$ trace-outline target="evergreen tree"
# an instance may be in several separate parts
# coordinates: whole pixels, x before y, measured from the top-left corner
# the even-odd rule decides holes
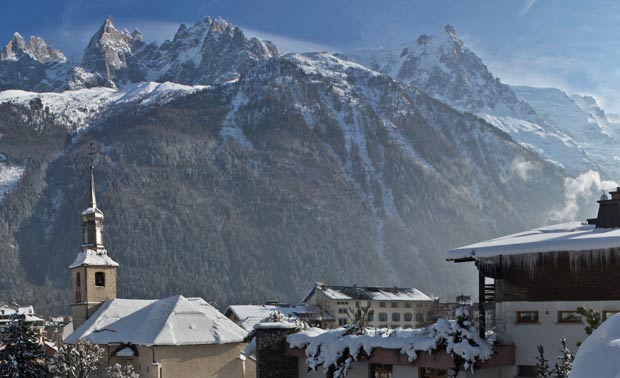
[[[555,377],[560,378],[568,378],[572,369],[572,364],[574,359],[574,355],[566,346],[566,339],[562,337],[561,342],[560,354],[557,358],[557,361],[554,368]]]
[[[25,321],[24,316],[17,320],[11,321],[2,333],[2,343],[5,348],[0,350],[0,376],[8,378],[42,378],[49,377],[47,366],[47,357],[44,350],[43,345],[39,343],[39,334],[32,324]]]
[[[79,341],[74,344],[65,344],[54,357],[51,364],[50,369],[53,374],[58,375],[64,378],[87,378],[95,375],[99,370],[99,362],[103,355],[103,351],[98,345],[85,341]]]
[[[108,378],[139,378],[139,374],[136,373],[132,365],[121,365],[117,363],[111,366],[106,369],[106,373]]]
[[[542,345],[538,345],[537,350],[538,348],[538,355],[536,358],[537,362],[536,366],[537,372],[536,378],[552,378],[552,370],[549,365],[548,361],[544,355],[544,349]]]

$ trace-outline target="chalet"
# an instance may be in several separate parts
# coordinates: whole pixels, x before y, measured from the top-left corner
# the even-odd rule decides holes
[[[582,317],[576,311],[581,306],[601,311],[604,319],[620,310],[620,289],[614,284],[620,277],[620,187],[609,196],[603,195],[599,201],[598,216],[585,222],[574,222],[539,228],[451,250],[448,259],[457,262],[473,262],[478,269],[479,277],[480,321],[480,331],[482,335],[489,324],[486,313],[495,312],[494,328],[499,344],[516,346],[515,364],[513,375],[522,377],[535,376],[537,345],[542,345],[552,358],[558,349],[560,339],[565,336],[569,348],[586,339]]]
[[[382,328],[388,327],[393,328],[416,328],[428,324],[434,302],[432,298],[414,288],[346,286],[332,286],[322,283],[317,283],[301,301],[306,304],[319,306],[328,313],[336,320],[330,327],[343,326],[350,322],[350,313],[358,307],[369,307],[373,312],[369,318],[370,325]]]
[[[246,368],[246,360],[243,354],[247,332],[201,298],[188,298],[178,295],[158,300],[144,299],[116,299],[116,287],[118,263],[111,258],[103,244],[103,213],[96,205],[93,168],[91,161],[89,205],[82,213],[82,248],[69,268],[71,273],[73,332],[64,339],[65,343],[75,343],[80,340],[89,341],[100,346],[104,350],[103,368],[114,364],[131,365],[140,376],[151,378],[174,377],[195,378],[208,376],[212,377],[243,378],[254,376],[254,367]]]

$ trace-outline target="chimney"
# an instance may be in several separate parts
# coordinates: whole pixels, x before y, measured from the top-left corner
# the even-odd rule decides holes
[[[595,224],[597,228],[620,228],[620,186],[614,191],[610,192],[611,198],[610,200],[604,193],[598,202],[599,204],[599,208],[597,218],[587,220],[589,224]]]

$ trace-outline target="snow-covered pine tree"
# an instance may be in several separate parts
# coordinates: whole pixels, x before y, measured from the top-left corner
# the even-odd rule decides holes
[[[45,378],[49,377],[47,366],[47,357],[42,346],[39,342],[40,335],[31,323],[26,322],[24,318],[20,318],[10,322],[2,333],[2,343],[5,347],[0,350],[0,376],[8,378]]]
[[[537,375],[535,376],[538,378],[552,378],[552,370],[547,360],[544,355],[544,349],[542,345],[537,346],[538,351],[538,355],[536,358],[537,363],[536,364]]]
[[[117,363],[111,366],[106,369],[106,373],[108,378],[139,378],[139,374],[135,372],[132,365],[121,365]]]
[[[572,369],[572,364],[574,359],[574,355],[566,346],[566,339],[562,337],[561,342],[560,354],[557,358],[557,361],[554,368],[555,376],[557,378],[568,378]]]
[[[58,375],[64,378],[87,378],[93,376],[100,370],[99,362],[103,355],[103,351],[98,345],[85,341],[80,340],[75,344],[65,344],[53,358],[50,366],[50,370],[53,374]]]

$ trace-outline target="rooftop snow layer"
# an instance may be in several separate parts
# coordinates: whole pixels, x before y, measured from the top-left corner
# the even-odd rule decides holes
[[[159,300],[146,300],[116,299],[107,301],[84,323],[65,339],[65,343],[74,343],[78,340],[86,340],[96,344],[113,344],[128,343],[147,346],[162,345],[226,344],[243,342],[248,333],[230,320],[201,298],[188,298],[178,295]]]
[[[579,222],[571,222],[539,228],[486,241],[454,249],[448,252],[448,260],[468,258],[486,258],[507,255],[519,255],[535,253],[578,251],[593,251],[620,248],[620,229],[607,229],[597,228],[593,225],[584,224]]]
[[[272,305],[231,305],[225,313],[232,312],[239,320],[239,325],[250,332],[258,324],[269,318],[275,313],[279,313],[284,316],[291,319],[296,319],[300,316],[308,314],[321,314],[322,311],[316,306],[310,306],[301,304],[303,305],[292,306]]]
[[[415,288],[364,287],[352,286],[317,286],[304,298],[304,302],[308,300],[313,294],[315,290],[320,290],[328,297],[333,300],[364,300],[387,301],[430,301],[433,299]]]
[[[84,265],[91,266],[118,266],[119,264],[112,259],[105,251],[98,251],[87,249],[79,252],[75,260],[69,267],[71,269]]]

